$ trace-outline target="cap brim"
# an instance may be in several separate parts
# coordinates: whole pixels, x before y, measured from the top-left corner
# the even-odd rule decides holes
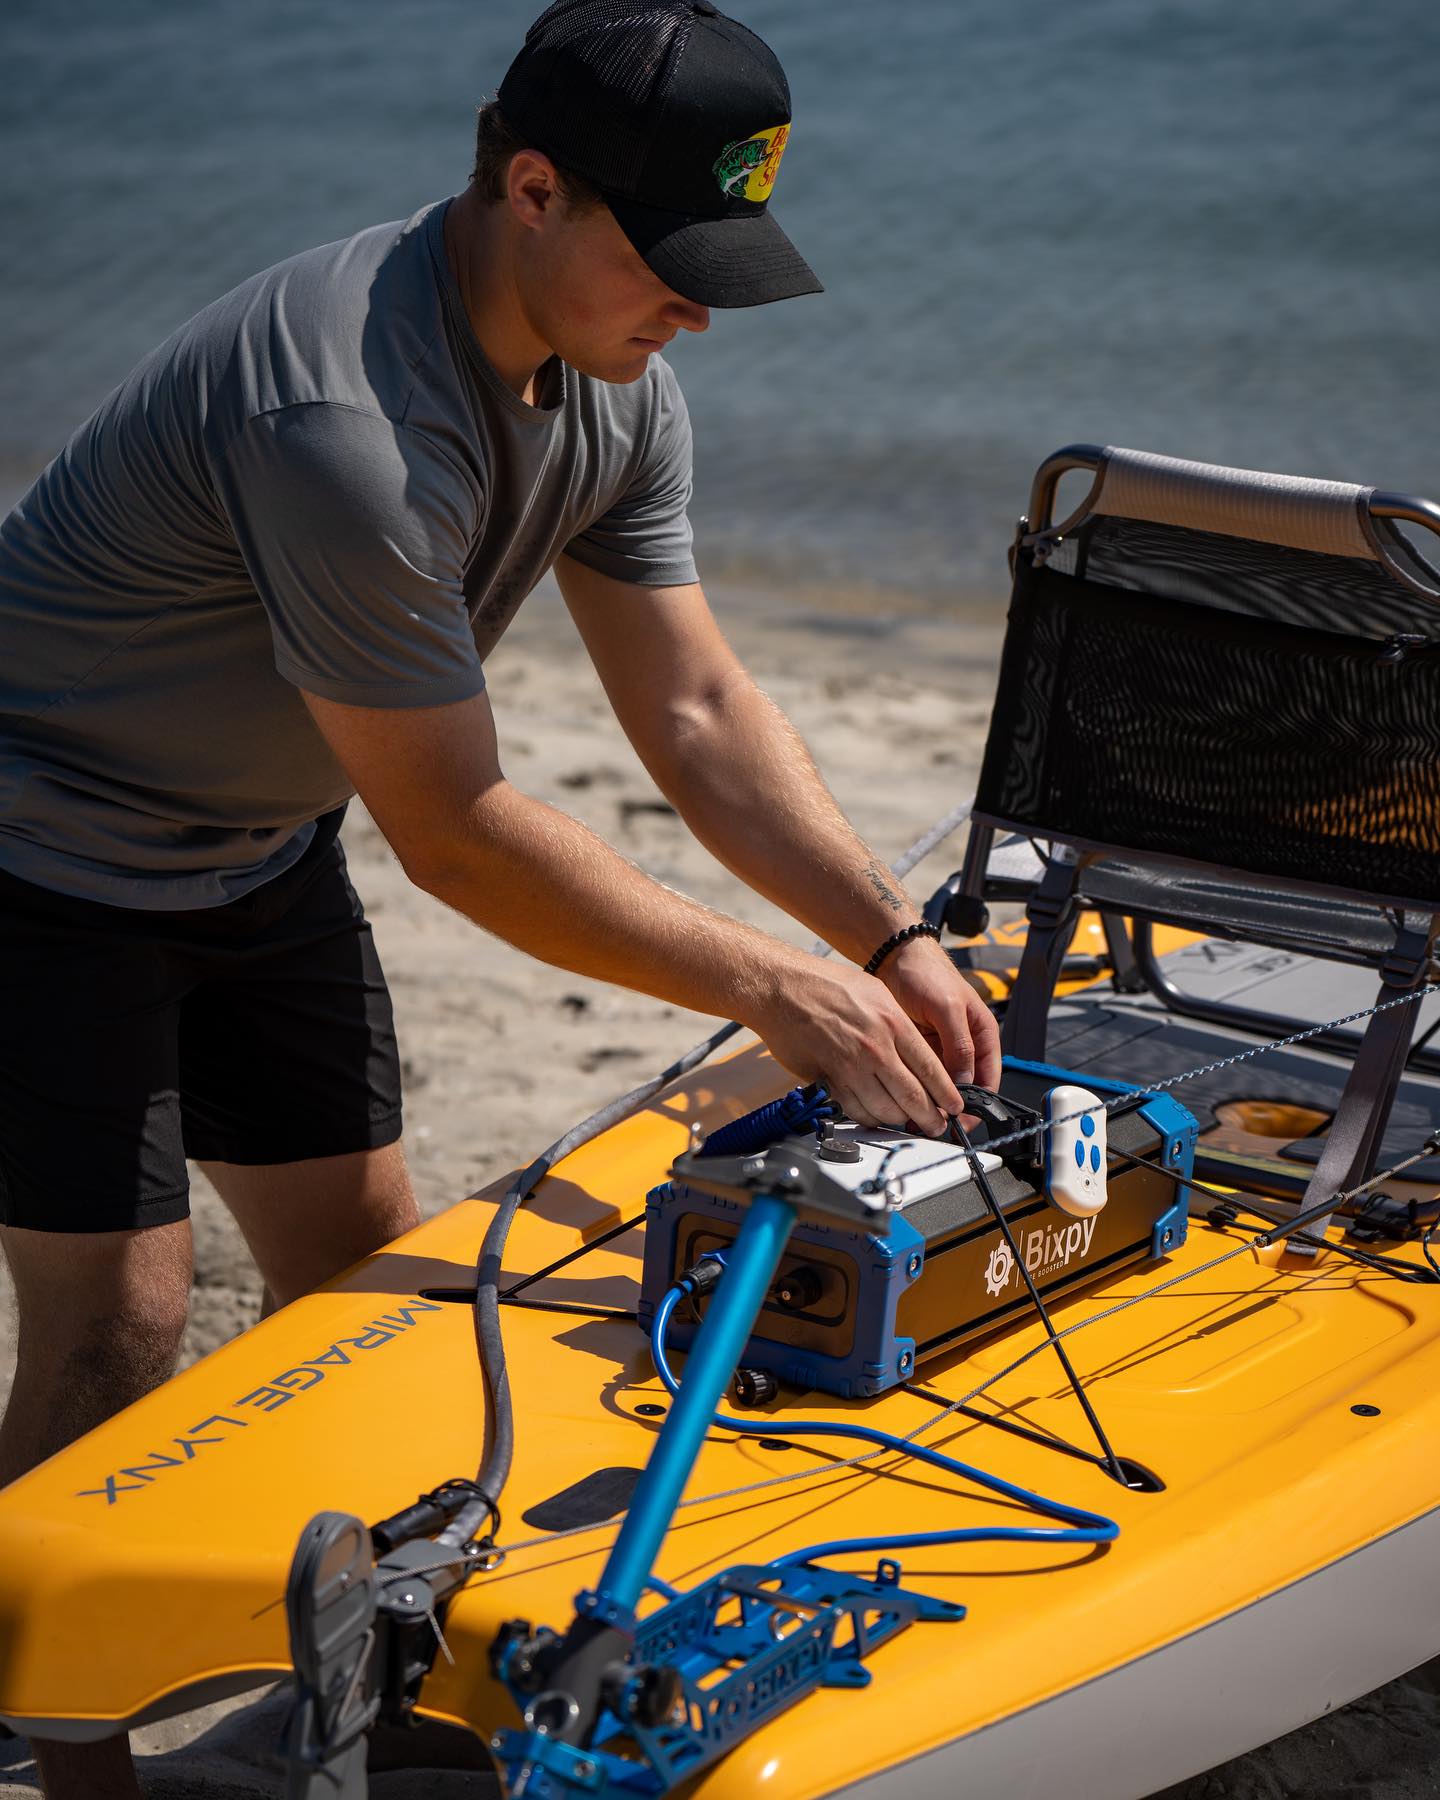
[[[682,297],[715,308],[740,308],[823,291],[822,284],[767,211],[713,219],[672,212],[606,195],[607,204],[632,245],[655,274]]]

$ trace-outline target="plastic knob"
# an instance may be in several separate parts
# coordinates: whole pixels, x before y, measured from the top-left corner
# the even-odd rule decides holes
[[[977,937],[989,929],[990,915],[987,904],[979,897],[957,892],[945,904],[943,915],[943,923],[950,932],[962,939]]]
[[[731,1385],[732,1395],[737,1405],[747,1408],[759,1407],[776,1398],[779,1392],[779,1383],[769,1371],[742,1367],[737,1369]]]
[[[804,1312],[814,1307],[821,1299],[824,1289],[824,1278],[818,1270],[808,1265],[799,1265],[783,1273],[774,1284],[773,1295],[775,1303],[785,1311]]]

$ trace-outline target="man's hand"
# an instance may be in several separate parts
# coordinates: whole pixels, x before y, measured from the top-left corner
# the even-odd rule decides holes
[[[994,1090],[1000,1075],[1001,1063],[998,1026],[989,1008],[933,939],[919,938],[902,945],[882,962],[878,977],[920,1031],[954,1081]]]
[[[848,1116],[864,1125],[905,1128],[909,1124],[933,1136],[942,1133],[949,1118],[962,1112],[961,1099],[942,1062],[900,1004],[878,979],[842,964],[823,962],[806,957],[784,968],[782,979],[761,999],[747,1020],[780,1063],[806,1081],[823,1081]]]

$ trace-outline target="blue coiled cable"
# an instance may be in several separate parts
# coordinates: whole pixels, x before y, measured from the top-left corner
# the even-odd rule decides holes
[[[708,1136],[698,1153],[700,1157],[741,1156],[758,1153],[786,1136],[813,1129],[820,1120],[833,1117],[836,1109],[825,1087],[819,1083],[796,1088],[779,1098],[717,1129]]]
[[[805,1547],[777,1558],[775,1566],[811,1562],[822,1556],[984,1541],[1099,1544],[1113,1541],[1119,1536],[1119,1524],[1106,1517],[1038,1494],[923,1445],[868,1426],[817,1420],[786,1421],[779,1429],[786,1436],[836,1436],[852,1438],[899,1452],[969,1481],[1062,1522],[1063,1529],[1036,1527],[976,1527],[879,1537],[835,1540]],[[684,1279],[665,1293],[657,1309],[651,1335],[651,1355],[658,1375],[673,1399],[680,1389],[666,1356],[666,1332],[676,1304],[695,1288],[693,1283]],[[733,1432],[771,1437],[778,1433],[775,1424],[742,1420],[717,1412],[714,1423]]]

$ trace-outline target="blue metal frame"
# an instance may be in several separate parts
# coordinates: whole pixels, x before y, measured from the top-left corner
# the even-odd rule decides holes
[[[792,1201],[759,1191],[749,1205],[689,1357],[685,1374],[596,1588],[577,1596],[577,1616],[633,1634],[632,1667],[661,1664],[678,1672],[684,1698],[675,1718],[649,1727],[629,1715],[625,1697],[603,1708],[587,1743],[574,1744],[538,1729],[501,1732],[493,1741],[508,1793],[531,1800],[560,1800],[574,1794],[659,1796],[718,1757],[758,1726],[821,1685],[863,1686],[869,1681],[864,1656],[916,1619],[959,1620],[964,1607],[901,1590],[899,1564],[883,1559],[873,1581],[803,1565],[738,1566],[673,1600],[637,1628],[635,1611],[707,1432],[772,1282],[797,1212]],[[523,1712],[528,1694],[513,1678],[512,1652],[501,1651],[497,1671]],[[642,1760],[605,1748],[621,1737],[634,1741]],[[837,1634],[848,1619],[852,1628],[838,1646]]]
[[[865,1687],[872,1680],[864,1658],[916,1620],[959,1622],[966,1608],[900,1588],[900,1565],[882,1558],[872,1579],[806,1566],[736,1565],[653,1614],[636,1631],[634,1657],[636,1664],[663,1664],[678,1670],[684,1687],[680,1718],[652,1728],[607,1712],[590,1746],[581,1748],[528,1732],[506,1731],[493,1740],[513,1795],[522,1769],[528,1769],[524,1790],[527,1800],[560,1800],[575,1793],[660,1796],[725,1754],[750,1733],[821,1686]],[[605,1747],[623,1736],[634,1741],[644,1762]]]
[[[704,1329],[697,1335],[683,1382],[635,1492],[597,1588],[576,1600],[580,1612],[629,1628],[688,1478],[771,1284],[796,1217],[794,1204],[777,1196],[759,1192],[750,1203],[738,1237],[725,1256],[725,1275],[711,1297]]]

